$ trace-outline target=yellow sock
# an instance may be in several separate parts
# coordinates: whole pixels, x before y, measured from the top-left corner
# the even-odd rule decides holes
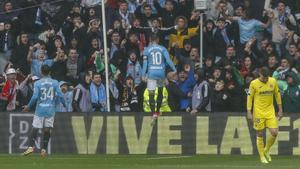
[[[257,148],[260,158],[264,158],[264,142],[263,137],[256,137],[256,140]]]
[[[265,149],[265,152],[269,152],[269,151],[271,147],[274,143],[276,139],[277,138],[271,135],[268,139],[267,142]]]

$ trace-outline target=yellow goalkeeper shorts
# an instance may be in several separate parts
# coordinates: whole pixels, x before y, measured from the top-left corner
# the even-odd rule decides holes
[[[254,116],[253,127],[256,130],[262,130],[266,128],[278,128],[278,121],[276,117],[267,119],[265,118],[255,118]]]

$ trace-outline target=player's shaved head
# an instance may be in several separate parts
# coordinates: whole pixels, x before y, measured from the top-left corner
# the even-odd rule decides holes
[[[50,73],[51,72],[51,68],[47,65],[42,65],[41,70],[41,71],[44,76],[48,76]]]

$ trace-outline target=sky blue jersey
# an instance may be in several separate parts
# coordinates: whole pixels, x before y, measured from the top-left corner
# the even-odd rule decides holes
[[[166,48],[160,45],[156,44],[151,44],[153,45],[149,45],[144,51],[143,58],[143,68],[142,75],[144,76],[147,74],[148,79],[158,80],[159,79],[164,79],[165,77],[165,70],[167,65],[169,65],[171,69],[175,72],[176,72],[176,69],[172,61]]]
[[[36,115],[40,117],[52,117],[55,115],[56,107],[58,101],[61,102],[66,108],[66,104],[62,93],[59,87],[59,85],[58,81],[54,80],[49,77],[44,77],[36,82],[35,81],[33,95],[28,105],[30,109],[31,108],[36,104],[35,116]]]

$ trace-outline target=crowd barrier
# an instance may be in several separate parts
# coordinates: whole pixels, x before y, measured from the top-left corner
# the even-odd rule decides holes
[[[255,133],[250,122],[246,118],[245,113],[217,113],[201,114],[194,116],[185,113],[179,114],[167,113],[160,117],[155,125],[151,127],[151,115],[143,113],[70,113],[57,113],[52,134],[52,138],[48,147],[50,153],[59,154],[192,154],[244,154],[246,155],[257,154],[255,139]],[[23,152],[28,147],[28,136],[30,132],[33,115],[32,113],[12,112],[2,112],[0,115],[0,153],[5,153],[14,154]],[[272,154],[286,155],[300,155],[300,121],[299,114],[287,114],[279,123],[279,135],[277,140],[271,151]],[[41,131],[35,144],[38,149],[42,136]]]

